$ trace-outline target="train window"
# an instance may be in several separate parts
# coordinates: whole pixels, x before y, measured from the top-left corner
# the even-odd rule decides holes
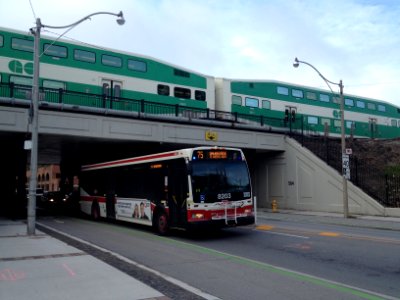
[[[195,93],[195,100],[205,101],[206,99],[206,93],[203,91],[196,90]]]
[[[114,67],[121,67],[122,65],[122,59],[119,57],[108,55],[103,54],[102,56],[102,60],[101,60],[103,65]]]
[[[346,123],[346,128],[350,129],[354,129],[355,127],[355,122],[353,121],[346,121],[345,125]]]
[[[318,117],[312,116],[308,116],[307,119],[308,124],[317,125],[318,123]]]
[[[356,102],[356,106],[359,108],[365,108],[365,102],[363,101],[357,100]]]
[[[43,53],[48,56],[58,57],[62,58],[66,58],[67,56],[67,48],[63,46],[54,45],[46,43],[43,47]]]
[[[379,104],[378,105],[378,111],[382,112],[386,112],[386,106]]]
[[[332,125],[331,124],[331,120],[328,118],[321,118],[321,124],[325,125],[326,124],[328,126]]]
[[[277,93],[283,95],[289,95],[289,89],[285,87],[279,86],[277,86]]]
[[[312,92],[306,92],[306,98],[310,100],[317,100],[317,96],[316,93]]]
[[[329,99],[329,95],[324,94],[320,94],[320,101],[325,102],[329,102],[330,100]]]
[[[137,60],[128,59],[128,69],[141,72],[147,72],[147,66],[146,62]]]
[[[74,59],[80,61],[92,63],[95,63],[96,59],[96,56],[94,52],[77,49],[74,49]]]
[[[190,78],[190,73],[182,70],[176,69],[174,69],[174,75],[177,76],[183,77]]]
[[[12,49],[29,52],[33,52],[33,40],[29,40],[17,38],[12,38],[12,43],[11,45]]]
[[[191,90],[186,88],[175,87],[174,90],[174,96],[178,98],[190,99],[191,97]]]
[[[109,94],[110,87],[109,83],[103,83],[102,88],[102,92],[103,96],[108,96]]]
[[[32,85],[32,78],[28,77],[24,77],[20,76],[11,75],[9,79],[10,81],[17,85]]]
[[[373,103],[367,103],[367,108],[371,110],[376,110],[376,105]]]
[[[271,102],[268,100],[262,100],[262,108],[267,109],[271,109]]]
[[[333,96],[332,98],[332,102],[338,104],[342,103],[341,102],[341,101],[340,97]]]
[[[400,119],[398,122],[398,127],[400,127]]]
[[[237,95],[232,95],[232,104],[237,105],[242,105],[242,97]]]
[[[66,88],[66,87],[65,83],[57,81],[51,80],[43,80],[43,86],[44,88],[57,89],[61,89],[65,90]]]
[[[257,107],[258,109],[259,105],[259,100],[257,98],[245,97],[245,106],[252,107]]]
[[[396,127],[397,127],[397,120],[393,119],[391,121],[391,126]]]
[[[121,85],[117,84],[115,84],[114,87],[114,95],[112,95],[116,98],[120,98],[121,96]]]
[[[298,98],[303,98],[304,96],[303,97],[303,92],[302,90],[292,89],[292,96]]]
[[[334,127],[338,127],[336,128],[341,127],[341,120],[334,120]]]
[[[345,105],[350,106],[354,106],[354,100],[346,98],[345,99]]]
[[[168,85],[164,85],[160,84],[157,87],[157,93],[160,95],[169,96],[170,94],[170,87]]]
[[[4,39],[3,35],[0,35],[0,47],[3,47],[4,43]]]

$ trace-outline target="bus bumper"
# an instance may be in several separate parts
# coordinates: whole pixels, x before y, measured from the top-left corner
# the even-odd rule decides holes
[[[187,224],[188,229],[197,229],[218,228],[229,227],[240,226],[251,225],[255,223],[255,217],[253,216],[247,216],[245,217],[240,217],[235,220],[235,219],[230,220],[232,219],[224,220],[226,219],[212,220],[203,220],[189,221]]]

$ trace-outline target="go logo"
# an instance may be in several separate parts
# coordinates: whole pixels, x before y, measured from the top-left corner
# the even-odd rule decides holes
[[[34,63],[30,62],[23,64],[20,61],[16,60],[11,60],[8,65],[10,71],[14,73],[22,74],[25,73],[29,75],[32,75],[33,73],[33,64]]]

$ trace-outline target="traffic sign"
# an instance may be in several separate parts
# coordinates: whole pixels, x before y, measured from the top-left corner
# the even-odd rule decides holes
[[[342,173],[344,177],[348,180],[350,179],[350,162],[349,155],[347,154],[343,154],[342,157]]]

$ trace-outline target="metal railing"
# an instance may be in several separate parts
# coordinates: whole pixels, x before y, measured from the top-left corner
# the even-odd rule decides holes
[[[303,133],[303,117],[298,117],[292,121],[288,122],[280,118],[274,118],[270,117],[214,110],[206,108],[202,108],[190,107],[185,105],[160,103],[143,99],[134,99],[71,91],[61,89],[41,88],[39,96],[39,105],[41,109],[55,110],[59,109],[77,112],[116,115],[123,117],[130,117],[165,120],[175,122],[186,122],[209,125],[228,127],[234,127],[238,129],[248,129],[281,133]],[[2,83],[0,86],[0,103],[4,105],[9,104],[16,105],[29,106],[31,102],[31,86],[23,85],[19,85],[12,83]]]

